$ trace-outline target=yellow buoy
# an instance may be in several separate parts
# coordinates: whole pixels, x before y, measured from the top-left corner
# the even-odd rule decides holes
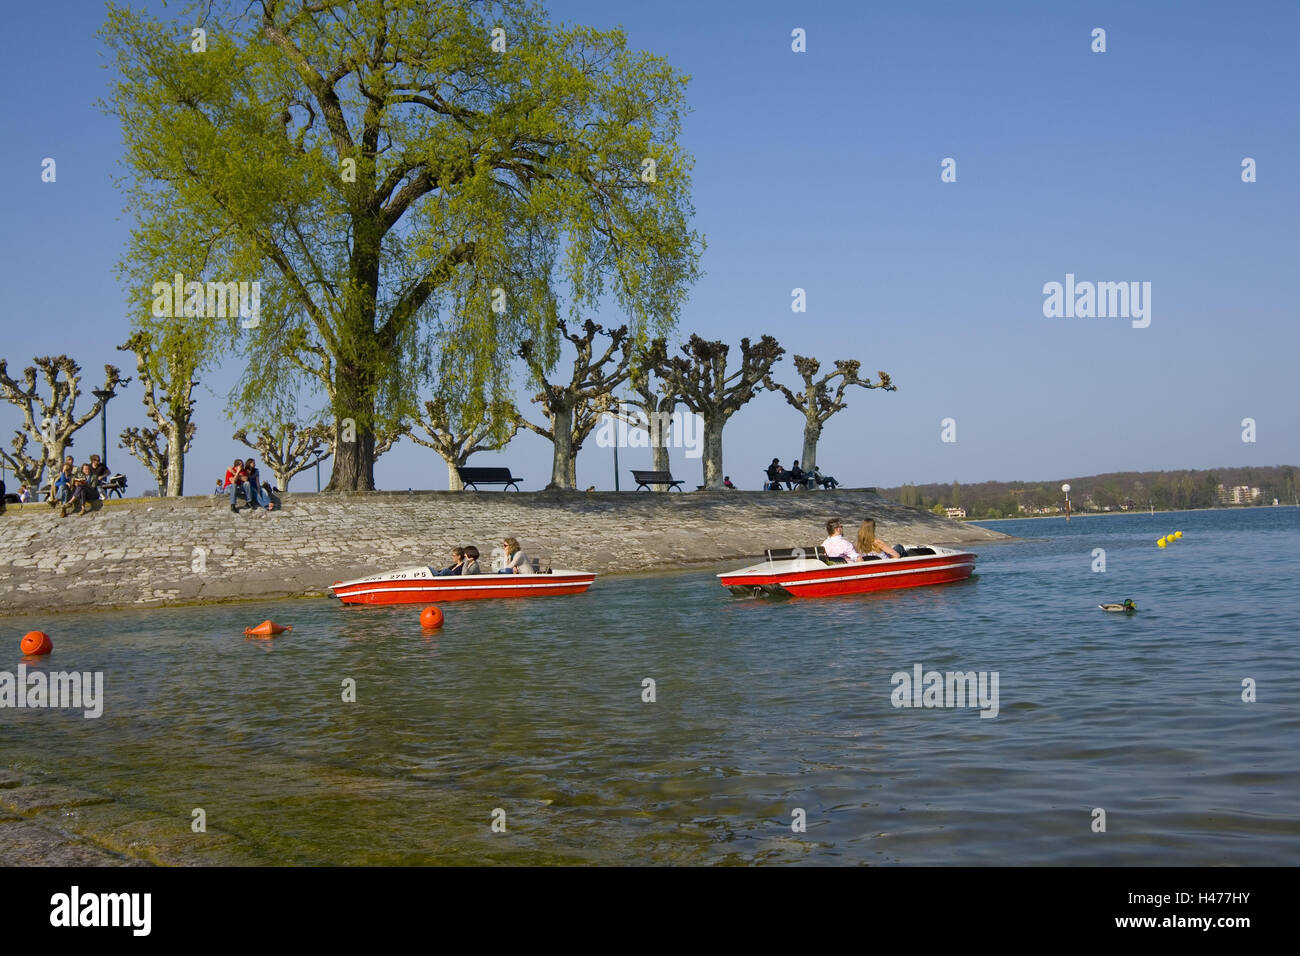
[[[1158,539],[1156,543],[1159,548],[1166,548],[1166,540],[1163,536],[1162,538]]]
[[[1182,535],[1182,531],[1176,531],[1174,535],[1175,539],[1181,539]]]

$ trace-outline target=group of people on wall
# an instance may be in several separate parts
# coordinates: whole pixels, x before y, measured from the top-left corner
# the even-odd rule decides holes
[[[73,456],[67,456],[58,472],[53,475],[47,495],[47,500],[51,507],[59,507],[60,518],[70,514],[83,515],[88,513],[93,505],[104,496],[112,475],[107,465],[98,454],[91,454],[88,461],[79,466],[75,465]],[[16,494],[17,502],[25,504],[37,500],[39,489],[24,482]],[[6,487],[0,480],[0,511],[4,510],[6,499]]]
[[[249,512],[257,508],[262,508],[269,512],[275,509],[275,503],[271,497],[269,484],[263,483],[254,458],[243,459],[235,458],[231,467],[227,469],[223,480],[218,482],[217,493],[229,492],[230,511],[238,513],[237,497],[242,496],[247,503]]]
[[[768,480],[763,490],[782,490],[782,486],[791,491],[800,486],[811,488],[820,486],[825,490],[832,490],[839,486],[835,478],[821,474],[818,466],[814,465],[812,471],[806,472],[801,468],[798,460],[794,460],[789,470],[783,468],[778,458],[774,458],[766,471]],[[724,483],[728,487],[733,487],[727,478]]]

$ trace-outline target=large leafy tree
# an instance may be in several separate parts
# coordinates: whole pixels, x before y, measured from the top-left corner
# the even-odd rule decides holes
[[[722,434],[727,420],[764,388],[764,382],[773,365],[781,358],[785,351],[771,335],[763,335],[757,343],[746,338],[741,341],[741,365],[730,372],[727,365],[730,346],[720,341],[711,341],[694,334],[682,348],[683,355],[669,358],[656,370],[671,392],[677,395],[685,406],[703,418],[703,474],[705,488],[721,489],[723,480]]]
[[[834,370],[817,377],[822,367],[817,359],[794,355],[794,367],[805,385],[799,393],[785,385],[775,382],[771,375],[766,376],[765,385],[768,390],[779,391],[790,405],[804,414],[805,418],[802,456],[800,462],[802,471],[812,472],[816,464],[817,445],[826,422],[832,415],[846,407],[844,396],[849,386],[858,386],[869,389],[897,390],[888,373],[880,371],[876,382],[859,377],[861,363],[856,360],[836,360]]]
[[[521,0],[213,0],[200,6],[204,38],[191,34],[192,20],[167,24],[111,3],[103,34],[115,52],[118,77],[108,108],[121,119],[135,224],[133,252],[145,262],[180,233],[207,241],[206,275],[261,283],[261,323],[231,323],[247,367],[237,411],[290,417],[303,381],[324,391],[339,436],[330,488],[371,489],[377,434],[392,433],[415,411],[419,382],[431,369],[430,329],[452,296],[490,325],[491,338],[509,348],[548,329],[565,301],[573,314],[612,298],[636,328],[670,326],[696,270],[703,241],[689,227],[689,157],[676,145],[686,80],[657,56],[631,51],[622,32],[551,25],[538,5]]]
[[[520,424],[553,443],[553,470],[548,489],[576,489],[576,458],[584,442],[605,415],[613,413],[618,402],[613,392],[628,378],[631,359],[629,328],[625,325],[609,331],[588,318],[581,326],[581,331],[571,331],[563,321],[555,324],[559,334],[573,346],[575,352],[569,376],[553,381],[547,379],[547,364],[542,357],[543,351],[530,339],[520,345],[519,354],[529,369],[532,381],[541,389],[531,400],[540,405],[547,420],[546,427],[521,418]],[[607,335],[609,340],[603,351],[597,351],[595,340],[598,335]]]

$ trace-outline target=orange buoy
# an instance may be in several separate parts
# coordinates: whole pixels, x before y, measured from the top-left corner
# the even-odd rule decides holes
[[[245,629],[245,636],[252,636],[267,637],[277,635],[285,631],[292,630],[292,626],[283,626],[275,623],[268,619],[255,627]]]
[[[439,607],[431,605],[423,609],[420,616],[420,622],[424,628],[435,629],[442,626],[444,622],[444,615]]]
[[[52,642],[48,635],[40,631],[33,631],[28,633],[22,638],[20,646],[24,654],[36,656],[46,655],[52,652]]]

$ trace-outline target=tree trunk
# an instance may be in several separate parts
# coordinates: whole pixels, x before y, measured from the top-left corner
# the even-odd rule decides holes
[[[821,423],[816,421],[814,417],[810,415],[805,425],[803,441],[803,456],[800,463],[801,470],[810,475],[816,466],[816,460],[817,446],[822,428]]]
[[[562,406],[555,409],[552,417],[553,457],[552,479],[547,489],[572,489],[576,487],[572,463],[573,453],[572,444],[573,410],[571,406]]]
[[[165,485],[167,497],[178,497],[183,496],[184,464],[183,441],[184,423],[173,423],[167,428],[166,435],[168,450],[167,470]]]
[[[722,433],[726,418],[716,419],[710,415],[705,415],[703,426],[703,482],[706,489],[722,489],[723,474]]]
[[[289,486],[289,482],[291,478],[291,474],[285,473],[273,468],[272,472],[276,482],[277,489],[281,492],[287,492]]]
[[[652,448],[652,458],[653,470],[666,472],[670,471],[670,464],[669,449],[664,445],[654,445]],[[663,485],[656,485],[654,490],[659,491],[663,491],[667,490],[667,486]]]
[[[461,480],[457,469],[459,465],[463,465],[466,459],[463,458],[459,460],[444,455],[444,459],[447,463],[448,473],[449,490],[454,491],[459,491],[464,490],[464,486]]]
[[[151,469],[151,473],[154,479],[156,488],[160,497],[164,496],[167,486],[167,481],[168,463],[166,457],[160,459],[155,468]]]

